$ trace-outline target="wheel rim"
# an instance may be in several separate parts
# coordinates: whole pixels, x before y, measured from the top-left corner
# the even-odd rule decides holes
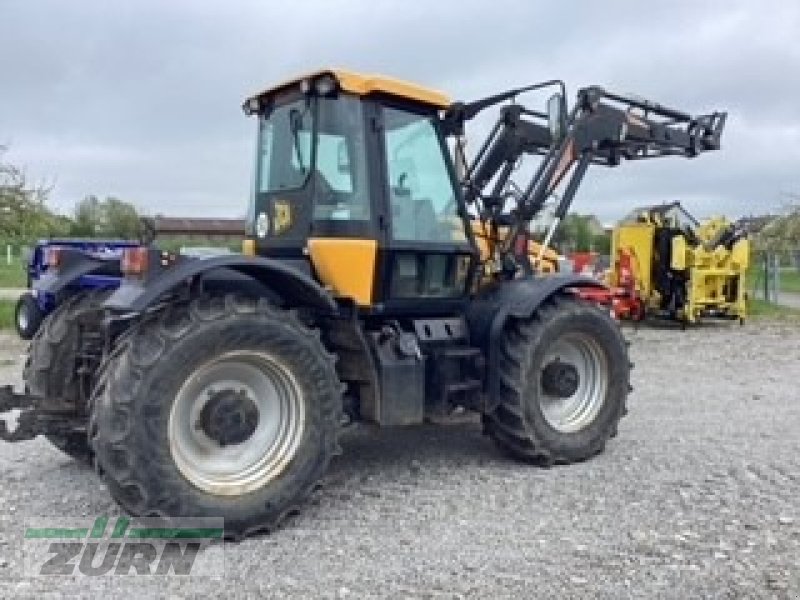
[[[252,351],[238,351],[224,354],[198,368],[184,383],[176,396],[170,412],[168,428],[170,451],[177,468],[194,485],[204,491],[218,495],[241,495],[258,489],[278,476],[296,453],[305,428],[305,408],[302,391],[292,373],[270,354]],[[248,421],[248,429],[237,431],[241,434],[231,443],[213,437],[215,429],[208,430],[208,414],[215,400],[226,395],[226,403],[232,395],[244,399],[238,414],[256,412],[256,422]]]
[[[30,320],[25,307],[21,307],[17,314],[17,321],[18,329],[23,330],[27,330]]]
[[[539,394],[541,411],[549,425],[556,430],[563,433],[572,433],[582,430],[594,420],[604,403],[608,388],[608,362],[605,353],[596,341],[587,335],[578,333],[570,333],[562,336],[549,348],[543,362],[545,366],[539,379]],[[578,381],[570,381],[568,386],[562,386],[562,393],[554,393],[546,379],[548,366],[552,370],[552,365],[564,365],[568,367],[569,378],[576,374]],[[569,387],[569,392],[563,388]]]

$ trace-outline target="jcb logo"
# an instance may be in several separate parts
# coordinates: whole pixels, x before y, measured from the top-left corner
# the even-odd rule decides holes
[[[77,527],[63,519],[46,527],[27,527],[25,533],[25,571],[27,576],[57,575],[107,576],[111,575],[220,576],[224,573],[223,523],[221,519],[131,519],[120,516],[111,528],[107,517],[98,517],[91,527]]]

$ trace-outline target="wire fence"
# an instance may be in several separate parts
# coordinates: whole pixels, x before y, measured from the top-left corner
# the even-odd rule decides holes
[[[777,254],[765,253],[759,253],[754,256],[754,266],[753,275],[750,281],[750,289],[754,298],[760,299],[773,304],[779,303],[781,291],[781,257]]]

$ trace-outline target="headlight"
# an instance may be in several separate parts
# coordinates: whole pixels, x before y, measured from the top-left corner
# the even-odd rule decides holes
[[[246,115],[249,116],[260,113],[261,107],[261,103],[258,97],[252,97],[247,100],[243,105],[243,109]]]
[[[337,88],[337,83],[335,78],[330,75],[324,75],[315,80],[314,87],[317,94],[321,96],[325,96],[333,94]]]

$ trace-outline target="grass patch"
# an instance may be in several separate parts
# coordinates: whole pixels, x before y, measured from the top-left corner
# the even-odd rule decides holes
[[[785,292],[800,293],[800,273],[795,267],[787,268],[785,267],[780,270],[780,290]],[[763,290],[764,282],[764,273],[762,265],[755,265],[747,272],[748,284],[750,289],[754,289]]]
[[[9,265],[3,259],[0,263],[0,288],[26,288],[26,274],[21,263],[15,260]]]
[[[14,320],[15,313],[16,301],[8,299],[0,299],[0,329],[14,329],[15,325],[15,318]]]
[[[780,285],[782,291],[793,292],[800,292],[800,273],[794,268],[790,270],[781,270]]]
[[[770,303],[759,299],[750,299],[747,306],[748,316],[759,318],[775,318],[785,320],[800,321],[800,310]]]

